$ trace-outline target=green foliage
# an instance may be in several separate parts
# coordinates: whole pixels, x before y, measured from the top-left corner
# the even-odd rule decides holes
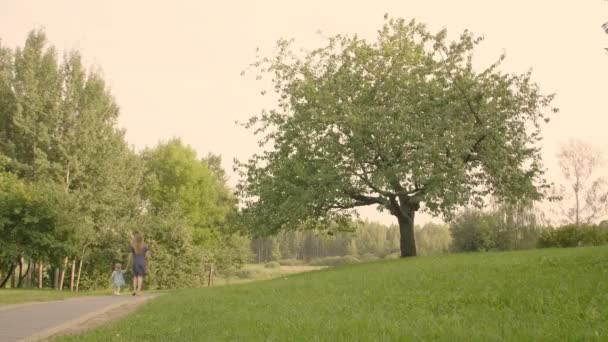
[[[54,47],[48,47],[44,31],[32,31],[22,48],[10,49],[0,45],[0,170],[5,173],[0,174],[0,230],[3,234],[0,243],[0,272],[8,269],[17,258],[25,257],[28,262],[43,261],[49,276],[67,258],[71,261],[83,261],[80,289],[105,287],[114,262],[125,263],[132,231],[141,230],[146,233],[151,253],[147,285],[162,288],[199,285],[205,265],[214,263],[222,270],[241,264],[248,258],[248,244],[238,237],[223,234],[226,216],[234,210],[235,200],[228,188],[220,157],[210,153],[204,160],[198,160],[193,150],[176,139],[137,155],[126,143],[123,131],[116,127],[119,109],[100,75],[85,68],[78,52],[68,52],[60,62]],[[52,278],[45,275],[45,283],[51,283]]]
[[[387,226],[377,223],[361,221],[349,224],[355,232],[339,231],[333,231],[332,228],[321,230],[311,230],[283,231],[272,237],[259,237],[251,240],[251,251],[255,256],[255,262],[265,262],[271,260],[277,260],[278,256],[293,259],[307,260],[346,255],[356,256],[363,255],[373,255],[378,258],[382,258],[386,255],[399,250],[399,239],[398,226]],[[276,252],[280,250],[280,255]]]
[[[28,258],[28,262],[43,261],[47,267],[58,267],[67,256],[71,260],[84,258],[87,271],[83,276],[84,283],[98,284],[102,274],[111,270],[110,265],[121,247],[119,238],[126,238],[125,227],[140,207],[139,188],[142,168],[138,158],[125,143],[123,131],[116,127],[119,110],[102,77],[96,73],[86,70],[78,53],[69,51],[60,63],[54,46],[48,47],[44,31],[32,31],[23,47],[12,50],[0,46],[0,153],[4,170],[13,174],[29,188],[22,204],[29,207],[28,231],[33,232],[26,242],[28,246],[17,251],[22,256]],[[96,261],[94,265],[85,260],[87,253]],[[10,229],[16,234],[20,230],[16,226]],[[16,221],[5,214],[2,219]],[[31,217],[33,211],[39,211],[36,218]]]
[[[608,247],[534,250],[519,252],[451,255],[353,265],[262,282],[173,292],[162,296],[141,308],[136,314],[80,336],[66,337],[59,341],[191,341],[203,339],[213,341],[493,341],[602,341],[608,339],[608,283],[606,279],[606,262]],[[171,325],[166,321],[172,316]]]
[[[472,61],[474,50],[481,40],[465,30],[455,42],[448,41],[445,29],[433,35],[422,24],[389,19],[372,42],[353,36],[340,35],[329,38],[327,45],[303,54],[294,51],[289,41],[279,40],[277,56],[256,61],[259,75],[270,75],[278,98],[278,107],[254,117],[245,125],[262,135],[260,142],[265,151],[240,164],[241,176],[239,190],[244,206],[244,226],[260,234],[271,234],[281,230],[301,228],[303,221],[309,227],[329,226],[329,222],[348,222],[355,206],[376,205],[396,216],[404,229],[402,256],[416,255],[413,227],[414,213],[420,209],[449,217],[455,208],[469,204],[480,205],[489,194],[506,201],[532,200],[540,198],[545,187],[539,147],[540,129],[553,97],[543,95],[529,73],[519,75],[502,73],[499,69],[503,56],[494,64],[478,72]]]
[[[188,275],[188,279],[174,280],[171,284],[167,284],[168,275],[158,284],[164,287],[175,287],[179,284],[191,286],[201,278],[201,272],[212,267],[218,273],[231,274],[250,258],[248,247],[249,240],[241,236],[229,234],[226,218],[234,209],[235,201],[226,184],[225,172],[221,167],[221,157],[210,154],[203,160],[197,159],[195,151],[190,147],[185,145],[177,138],[153,148],[144,151],[145,172],[143,190],[143,196],[147,203],[147,209],[150,214],[161,217],[167,212],[172,213],[173,220],[180,216],[180,232],[188,237],[188,243],[183,242],[185,250],[166,258],[171,261],[175,256],[175,264],[169,262],[162,272],[173,272],[183,262],[187,262],[188,266],[181,266],[184,275]],[[184,252],[190,259],[179,262],[177,257]],[[160,244],[168,253],[172,253],[171,244]],[[170,231],[175,229],[168,225],[164,229]]]
[[[250,240],[244,236],[224,234],[217,236],[219,237],[218,242],[213,249],[206,250],[206,256],[207,264],[213,263],[215,270],[221,273],[231,273],[232,271],[240,269],[245,263],[250,261],[251,257],[251,252],[249,249]]]
[[[594,225],[584,225],[580,226],[574,225],[567,225],[557,229],[544,231],[538,241],[538,246],[541,248],[554,247],[568,247],[591,246],[598,246],[608,244],[608,228]]]
[[[185,145],[178,139],[174,139],[166,143],[160,144],[155,148],[146,150],[143,154],[146,166],[145,184],[143,191],[145,197],[149,202],[149,210],[153,213],[175,206],[182,212],[191,227],[195,229],[202,229],[214,227],[222,221],[225,215],[224,209],[218,206],[218,199],[216,179],[205,163],[197,159],[195,151],[190,147]],[[195,231],[195,236],[207,234]]]
[[[61,189],[43,184],[27,184],[16,178],[13,174],[0,173],[0,237],[0,258],[2,262],[15,262],[18,258],[23,257],[48,261],[58,261],[62,256],[71,254],[75,237],[74,225],[69,214],[72,208],[69,197],[65,195]]]
[[[497,222],[493,216],[484,212],[475,210],[467,210],[460,215],[451,223],[450,228],[452,236],[452,250],[457,251],[471,252],[478,251],[488,251],[496,248],[496,243],[493,234],[494,227],[497,227]]]
[[[429,223],[418,229],[415,230],[419,255],[430,255],[443,254],[449,251],[452,239],[448,225]]]
[[[156,215],[146,216],[142,222],[137,225],[144,234],[150,251],[149,274],[147,281],[150,286],[163,289],[167,288],[196,287],[201,285],[204,275],[201,255],[193,242],[192,233],[181,213],[173,211],[160,213]]]
[[[450,226],[450,230],[452,238],[452,249],[459,252],[525,249],[534,248],[544,228],[537,223],[533,208],[516,206],[503,205],[491,211],[467,210],[457,216]]]

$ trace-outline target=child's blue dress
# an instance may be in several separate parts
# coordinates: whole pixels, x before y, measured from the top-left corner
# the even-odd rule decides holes
[[[113,283],[115,287],[122,287],[126,284],[125,283],[122,271],[114,271]]]

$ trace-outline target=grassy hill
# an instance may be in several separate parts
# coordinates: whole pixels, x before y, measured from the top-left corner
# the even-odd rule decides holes
[[[345,266],[253,283],[174,292],[157,299],[123,321],[69,340],[96,341],[222,341],[357,341],[432,340],[461,341],[484,340],[537,341],[608,339],[608,247],[536,250],[520,252],[452,255],[377,262]]]

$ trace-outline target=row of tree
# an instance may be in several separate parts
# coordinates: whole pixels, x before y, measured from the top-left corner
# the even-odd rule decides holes
[[[415,236],[419,255],[433,255],[454,252],[500,251],[529,249],[546,246],[547,234],[579,226],[582,234],[591,229],[608,232],[608,220],[603,222],[596,228],[587,224],[582,225],[568,224],[556,227],[548,225],[544,217],[538,215],[532,207],[518,207],[500,205],[487,210],[467,209],[457,214],[449,224],[429,223],[415,228]],[[399,252],[399,228],[395,225],[388,226],[364,221],[352,222],[349,231],[328,233],[332,230],[305,230],[283,231],[272,237],[256,238],[251,241],[251,250],[255,262],[279,261],[293,259],[309,262],[318,259],[350,256],[364,260],[378,259],[397,256]]]
[[[334,255],[390,255],[397,249],[402,257],[442,250],[468,240],[471,234],[457,228],[472,220],[489,227],[490,233],[481,235],[483,249],[525,248],[535,234],[528,212],[513,209],[544,199],[563,199],[566,189],[550,193],[540,155],[541,126],[556,109],[551,106],[553,95],[543,95],[529,73],[511,74],[499,70],[504,56],[483,70],[472,64],[475,47],[483,40],[465,30],[455,41],[448,40],[446,30],[431,33],[423,24],[388,18],[373,43],[345,34],[329,38],[327,46],[303,54],[294,51],[289,41],[279,40],[277,55],[254,62],[261,75],[271,74],[278,99],[277,107],[252,118],[245,126],[257,129],[263,151],[236,167],[241,177],[236,190],[242,210],[228,187],[219,156],[197,157],[195,151],[176,139],[138,153],[127,145],[124,132],[115,126],[120,110],[99,73],[85,68],[77,51],[59,57],[55,48],[47,46],[44,32],[32,32],[22,48],[0,47],[0,286],[31,284],[36,277],[38,287],[103,287],[113,262],[125,260],[131,232],[144,231],[152,253],[150,283],[160,287],[199,285],[206,270],[227,270],[247,260],[251,245],[258,261],[280,258],[306,259]],[[577,224],[597,220],[608,207],[607,181],[592,176],[601,161],[575,145],[560,156],[562,170],[572,191],[575,205],[560,212]],[[371,224],[358,224],[356,236],[343,231],[353,229],[352,217],[357,207],[373,205],[395,217],[399,226],[378,228]],[[415,229],[415,216],[421,209],[453,221],[451,235],[441,225]],[[509,215],[496,211],[490,219],[474,211],[456,215],[462,207],[481,207],[494,198]],[[229,233],[236,230],[256,236],[280,235],[252,240]],[[466,241],[458,248],[468,250]]]
[[[79,53],[71,52],[60,58],[56,50],[47,44],[44,32],[34,31],[28,37],[23,47],[12,49],[0,44],[0,288],[10,282],[15,286],[35,285],[75,289],[105,286],[114,263],[126,260],[131,233],[136,230],[144,232],[152,254],[150,281],[154,286],[165,287],[200,284],[205,265],[215,264],[220,268],[239,262],[238,238],[221,233],[227,215],[235,209],[235,201],[227,186],[220,158],[214,154],[200,160],[191,148],[176,139],[138,153],[128,146],[123,131],[116,127],[119,108],[99,73],[85,68]]]

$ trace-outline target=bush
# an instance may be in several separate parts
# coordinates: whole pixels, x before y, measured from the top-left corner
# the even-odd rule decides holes
[[[280,263],[275,261],[272,261],[265,264],[264,265],[265,268],[275,269],[280,267]]]
[[[549,230],[542,233],[538,241],[538,248],[559,247],[597,246],[601,245],[608,244],[608,228],[592,225],[585,225],[581,226],[571,225],[567,225],[555,230]]]
[[[457,216],[450,226],[450,231],[452,238],[452,250],[456,252],[469,252],[486,251],[494,249],[496,245],[493,229],[498,223],[491,214],[475,210],[468,210]]]
[[[467,210],[457,216],[450,226],[450,231],[452,238],[451,250],[455,252],[471,252],[501,250],[510,250],[534,248],[544,228],[536,223],[536,218],[532,209],[524,207],[520,208],[504,206],[496,210],[488,212],[477,210]]]
[[[338,256],[315,259],[314,259],[309,262],[310,265],[315,266],[335,266],[360,262],[359,258],[352,256],[348,255],[346,256]]]
[[[282,266],[297,266],[305,264],[303,260],[293,259],[283,259],[285,260],[280,260],[279,263]]]
[[[261,270],[253,269],[249,268],[245,268],[236,271],[235,274],[238,278],[245,279],[254,279],[259,278],[262,274]]]

